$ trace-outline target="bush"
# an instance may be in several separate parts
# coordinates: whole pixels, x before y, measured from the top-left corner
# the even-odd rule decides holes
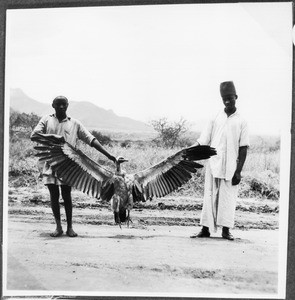
[[[34,143],[32,142],[27,138],[14,138],[13,141],[10,142],[9,147],[9,154],[10,160],[23,160],[28,157],[33,157],[36,152],[36,150],[32,147],[34,147]]]
[[[278,200],[280,196],[279,185],[279,175],[267,169],[266,171],[258,173],[254,173],[246,175],[242,180],[239,189],[239,196],[243,198],[265,198],[274,200]]]
[[[262,152],[258,152],[251,150],[248,155],[246,163],[242,173],[243,177],[239,189],[239,196],[242,198],[264,198],[278,200],[280,195],[279,186],[279,161],[280,155],[279,150],[272,152],[268,151]],[[16,138],[9,144],[9,183],[15,186],[26,186],[35,184],[39,174],[38,167],[38,158],[33,155],[37,152],[33,149],[34,143],[27,139],[22,139]],[[132,174],[152,166],[178,151],[180,148],[169,149],[155,146],[150,142],[133,141],[129,147],[123,147],[119,144],[106,145],[103,147],[115,156],[122,156],[130,161],[121,165],[127,173]],[[204,192],[204,180],[205,168],[198,170],[196,174],[193,174],[192,179],[186,184],[170,195],[174,196],[191,196],[202,197]],[[115,170],[115,166],[113,162],[108,159],[102,154],[93,148],[81,143],[80,149],[95,161],[111,170]],[[205,160],[199,163],[205,165]]]
[[[124,140],[126,141],[122,141],[120,144],[121,147],[123,148],[127,148],[131,147],[131,141],[129,140]]]
[[[198,169],[196,173],[192,174],[192,177],[190,181],[189,181],[185,184],[172,193],[171,196],[190,196],[194,197],[199,198],[203,197],[204,193],[205,173],[205,167],[201,169]]]
[[[154,139],[154,143],[158,146],[162,146],[168,148],[172,148],[181,146],[181,141],[182,137],[188,130],[187,120],[181,119],[177,122],[170,122],[165,118],[161,118],[156,120],[152,120],[150,123],[151,125],[158,134],[158,138]]]
[[[32,131],[38,123],[40,119],[41,118],[37,115],[33,113],[28,114],[24,113],[20,113],[13,110],[11,110],[10,115],[9,125],[10,137],[11,139],[16,137],[21,138],[28,138],[30,135]]]

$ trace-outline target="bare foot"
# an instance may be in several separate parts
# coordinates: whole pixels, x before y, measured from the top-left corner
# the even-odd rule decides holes
[[[63,230],[61,229],[57,229],[49,235],[52,237],[58,237],[62,235],[63,234]]]
[[[69,228],[66,233],[69,237],[76,237],[79,235],[71,228]]]

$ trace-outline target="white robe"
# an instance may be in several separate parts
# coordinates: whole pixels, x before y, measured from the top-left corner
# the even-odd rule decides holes
[[[210,158],[206,169],[204,197],[202,213],[200,222],[202,226],[208,227],[216,232],[217,226],[234,227],[234,221],[236,202],[238,190],[238,186],[233,186],[231,182],[233,176],[236,169],[239,147],[245,146],[249,147],[249,138],[247,122],[243,119],[237,111],[228,117],[224,111],[221,111],[216,117],[212,119],[197,142],[202,145],[209,145],[217,149],[217,155]]]
[[[238,185],[233,186],[230,179],[228,182],[227,180],[213,177],[211,171],[209,163],[206,168],[205,183],[205,187],[204,196],[203,207],[201,215],[200,224],[203,226],[209,227],[211,231],[216,231],[218,226],[222,226],[230,228],[234,228],[234,222],[236,202],[238,191]]]

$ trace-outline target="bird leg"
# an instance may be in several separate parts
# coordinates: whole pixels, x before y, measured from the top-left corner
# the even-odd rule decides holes
[[[114,213],[115,223],[119,225],[120,229],[122,229],[121,225],[121,221],[120,218],[119,213],[115,211]]]
[[[129,229],[129,222],[133,223],[130,217],[130,210],[128,210],[127,217],[127,226]]]
[[[130,210],[128,210],[127,215],[127,227],[129,228],[130,214]]]

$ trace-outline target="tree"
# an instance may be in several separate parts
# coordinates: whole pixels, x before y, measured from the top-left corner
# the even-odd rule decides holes
[[[38,123],[40,118],[39,116],[33,113],[28,114],[24,113],[20,113],[12,110],[10,114],[10,120],[9,124],[10,134],[11,138],[13,136],[15,132],[20,132],[28,134],[28,133],[32,132],[32,131]]]
[[[182,118],[179,121],[175,122],[170,122],[165,118],[160,118],[156,120],[152,120],[150,123],[156,132],[158,132],[158,136],[155,140],[155,142],[160,143],[165,147],[167,147],[172,148],[180,145],[182,135],[188,131],[188,128],[187,121]]]
[[[37,115],[33,113],[27,114],[23,113],[24,118],[25,126],[31,131],[35,128],[38,123],[40,119],[41,118]]]

